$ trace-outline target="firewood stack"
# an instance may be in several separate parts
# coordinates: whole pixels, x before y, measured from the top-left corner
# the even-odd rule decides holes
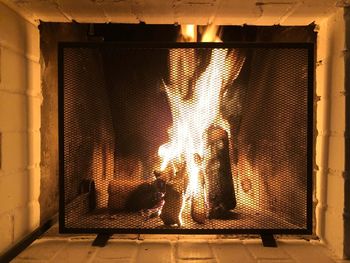
[[[209,211],[209,219],[215,219],[225,218],[229,214],[229,210],[235,209],[236,201],[231,170],[229,152],[229,144],[228,133],[222,128],[218,126],[212,125],[207,129],[207,140],[206,163],[205,179],[206,183]]]

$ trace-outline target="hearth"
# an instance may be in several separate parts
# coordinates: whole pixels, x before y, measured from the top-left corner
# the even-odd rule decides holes
[[[306,234],[312,232],[313,102],[314,46],[308,43],[207,43],[61,43],[59,48],[60,194],[60,228],[62,232],[159,233],[295,233]]]

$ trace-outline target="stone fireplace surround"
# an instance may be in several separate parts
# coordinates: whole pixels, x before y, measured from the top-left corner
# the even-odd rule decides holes
[[[40,33],[36,25],[23,18],[20,11],[14,11],[4,4],[0,3],[0,138],[0,192],[1,196],[0,217],[2,237],[0,241],[0,256],[50,219],[57,211],[57,144],[57,124],[55,120],[58,106],[51,102],[56,101],[56,80],[52,78],[44,78],[45,74],[55,72],[54,58],[43,57],[40,53],[40,47],[53,45],[53,42],[47,42],[42,38],[39,46]],[[345,127],[347,112],[345,102],[349,83],[345,73],[349,66],[347,47],[349,46],[348,34],[349,14],[348,8],[338,10],[324,19],[316,26],[318,33],[316,74],[317,114],[316,127],[317,131],[315,176],[316,188],[314,196],[315,212],[315,234],[340,258],[349,255],[349,219],[348,212],[349,188],[345,188],[349,183],[348,177],[349,157],[345,155],[348,138]],[[72,40],[78,40],[87,35],[71,26],[76,33]],[[66,28],[61,28],[56,35],[68,33]]]

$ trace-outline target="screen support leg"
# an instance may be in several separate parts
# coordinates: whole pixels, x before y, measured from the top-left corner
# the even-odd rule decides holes
[[[262,242],[264,247],[277,247],[277,244],[275,239],[273,235],[271,234],[261,234],[261,236]]]
[[[111,234],[102,233],[98,234],[94,241],[93,240],[92,246],[102,247],[106,246],[106,243],[107,245],[109,238],[113,235]]]

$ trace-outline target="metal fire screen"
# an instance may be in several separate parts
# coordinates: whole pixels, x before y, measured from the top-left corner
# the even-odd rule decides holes
[[[172,44],[62,43],[59,48],[60,194],[60,228],[62,232],[166,233],[310,233],[312,222],[313,107],[313,46],[309,44],[286,44],[182,43]]]

